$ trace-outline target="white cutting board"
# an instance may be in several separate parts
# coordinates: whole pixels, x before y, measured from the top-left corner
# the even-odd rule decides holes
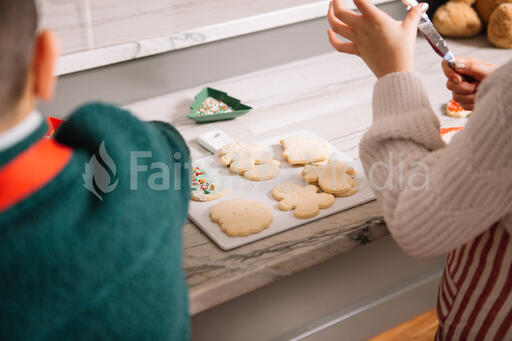
[[[348,197],[336,197],[335,202],[330,208],[320,210],[319,215],[309,219],[301,219],[295,218],[292,211],[280,211],[277,206],[278,202],[273,198],[271,193],[273,188],[278,185],[287,182],[305,185],[301,172],[304,167],[292,167],[282,156],[283,149],[279,141],[286,137],[298,135],[321,138],[314,133],[309,131],[296,131],[291,133],[266,140],[259,143],[272,149],[275,159],[281,162],[280,175],[273,179],[264,181],[251,181],[237,174],[230,172],[228,168],[219,164],[218,155],[209,156],[193,162],[193,164],[205,169],[211,174],[218,174],[222,176],[227,193],[221,198],[206,202],[191,201],[189,211],[190,219],[220,247],[224,250],[228,250],[242,246],[273,235],[321,218],[340,212],[371,201],[375,199],[364,173],[360,162],[356,162],[333,146],[329,144],[330,152],[330,159],[346,161],[357,170],[356,180],[359,190],[355,195]],[[274,218],[271,226],[258,233],[243,237],[230,237],[223,233],[218,225],[210,220],[209,213],[210,208],[223,200],[238,198],[264,202],[271,210]]]

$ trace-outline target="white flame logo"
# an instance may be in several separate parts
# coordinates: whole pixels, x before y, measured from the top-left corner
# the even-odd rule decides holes
[[[102,201],[103,201],[103,197],[98,192],[104,194],[112,192],[118,186],[118,179],[116,179],[114,183],[111,183],[112,179],[108,171],[98,160],[95,153],[91,158],[90,161],[85,163],[85,169],[82,176],[84,181],[84,187]],[[117,169],[115,163],[107,152],[103,141],[99,148],[99,158],[111,172],[115,179]]]

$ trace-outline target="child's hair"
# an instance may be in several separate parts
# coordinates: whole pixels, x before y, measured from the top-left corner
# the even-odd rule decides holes
[[[37,27],[37,15],[36,6],[34,0],[0,0],[0,118],[6,113],[12,111],[21,99],[26,83],[32,59]]]

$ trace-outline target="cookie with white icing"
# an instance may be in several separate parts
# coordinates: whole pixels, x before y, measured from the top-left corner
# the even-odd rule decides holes
[[[230,170],[235,173],[242,174],[254,165],[264,163],[270,161],[272,157],[271,151],[268,150],[257,144],[252,144],[248,145],[240,142],[237,142],[223,146],[219,152],[220,162],[222,165],[229,166]]]
[[[243,199],[232,199],[222,201],[211,208],[210,213],[210,218],[213,222],[218,224],[221,230],[230,237],[243,236],[258,233],[270,226],[273,220],[273,216],[271,211],[265,204],[261,202]]]
[[[279,173],[280,162],[272,159],[272,152],[268,149],[256,144],[248,145],[238,142],[224,146],[219,152],[220,162],[222,164],[229,167],[232,172],[242,175],[250,180],[257,181],[267,180],[276,177]]]
[[[221,197],[225,194],[225,190],[222,177],[219,175],[212,175],[206,170],[197,166],[192,168],[191,177],[191,199],[195,201],[209,201],[214,200]]]

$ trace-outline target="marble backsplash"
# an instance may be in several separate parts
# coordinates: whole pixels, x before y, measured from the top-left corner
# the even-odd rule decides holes
[[[52,27],[57,31],[62,45],[62,52],[66,54],[159,37],[166,36],[179,32],[184,32],[198,28],[258,15],[316,2],[318,0],[260,0],[256,1],[240,0],[215,0],[207,1],[183,0],[36,0],[40,14],[40,27]]]

